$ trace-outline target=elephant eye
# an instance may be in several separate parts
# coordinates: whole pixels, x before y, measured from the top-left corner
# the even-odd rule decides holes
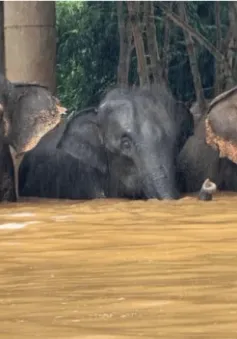
[[[131,148],[132,144],[132,140],[127,136],[123,136],[121,139],[121,141],[120,146],[122,150],[129,150]]]

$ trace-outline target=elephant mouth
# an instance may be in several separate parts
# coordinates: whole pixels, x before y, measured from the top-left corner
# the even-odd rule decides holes
[[[11,147],[13,148],[16,153],[16,157],[21,156],[25,153],[29,151],[35,147],[40,139],[37,137],[33,137],[35,138],[31,138],[28,142],[25,142],[20,145],[15,142],[10,142]]]

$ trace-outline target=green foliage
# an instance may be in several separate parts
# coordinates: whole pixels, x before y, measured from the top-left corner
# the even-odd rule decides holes
[[[85,2],[69,1],[67,2],[59,1],[56,3],[57,17],[56,21],[58,38],[57,43],[57,92],[63,104],[71,110],[77,110],[92,105],[97,104],[101,96],[108,87],[116,82],[116,75],[119,51],[119,44],[117,26],[116,7],[116,3],[112,2]]]
[[[57,73],[58,95],[63,103],[70,111],[79,110],[89,106],[97,104],[104,92],[116,83],[117,70],[119,54],[119,37],[117,23],[116,2],[112,1],[97,2],[89,1],[56,1],[57,15]],[[155,1],[155,10],[159,51],[163,58],[168,58],[169,66],[169,85],[177,99],[184,101],[195,101],[195,94],[188,56],[182,29],[178,27],[173,23],[170,24],[170,42],[168,55],[162,56],[164,45],[164,36],[165,16],[159,7],[159,3]],[[216,45],[215,3],[203,1],[188,1],[186,5],[189,23],[195,30],[199,32],[214,45]],[[215,61],[213,56],[200,44],[196,43],[196,52],[204,90],[207,97],[211,97],[214,80],[214,71]],[[221,11],[221,26],[222,36],[225,37],[228,26],[228,4],[220,1]],[[130,83],[136,83],[137,79],[136,69],[137,65],[135,52],[132,52],[131,67],[129,77]],[[177,2],[174,2],[174,10],[177,14]]]

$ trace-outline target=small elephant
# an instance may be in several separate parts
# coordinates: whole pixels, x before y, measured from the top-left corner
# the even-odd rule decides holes
[[[6,191],[6,182],[10,182],[8,186],[10,191],[15,185],[15,192],[9,192],[9,196],[18,198],[18,170],[23,157],[26,152],[35,147],[43,135],[53,128],[59,123],[61,115],[65,110],[59,103],[57,99],[51,95],[49,91],[44,87],[34,83],[12,83],[0,74],[0,127],[1,131],[0,136],[0,156],[2,160],[7,159],[8,168],[0,169],[0,190]],[[14,178],[11,177],[11,172],[10,167],[14,165]],[[9,159],[9,151],[10,151],[13,164]],[[15,198],[9,198],[9,200],[15,200]],[[13,187],[11,182],[14,182]]]
[[[178,194],[175,183],[175,159],[176,133],[174,115],[174,103],[171,97],[164,87],[159,86],[158,88],[153,88],[149,90],[143,89],[116,89],[108,93],[100,105],[98,111],[98,118],[101,129],[101,133],[108,157],[109,173],[109,194],[113,197],[173,199],[177,198]]]
[[[77,199],[85,199],[102,198],[107,195],[106,187],[107,175],[107,168],[106,155],[99,139],[98,128],[96,120],[97,111],[93,107],[79,112],[67,121],[63,122],[43,137],[35,148],[26,154],[20,168],[20,195],[25,196],[32,196],[52,198]],[[65,152],[60,145],[66,143],[69,151]],[[64,136],[67,135],[66,142]]]

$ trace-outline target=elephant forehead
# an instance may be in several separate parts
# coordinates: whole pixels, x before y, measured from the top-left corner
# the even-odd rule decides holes
[[[122,110],[117,118],[118,118],[122,128],[126,130],[130,130],[134,129],[135,122],[135,118],[133,112],[134,111],[128,110],[126,111]]]
[[[227,105],[229,106],[223,104],[219,104],[219,106],[212,110],[209,114],[209,120],[210,124],[213,129],[214,132],[221,137],[222,137],[227,140],[237,141],[237,113],[236,106],[232,104]]]
[[[164,132],[163,128],[155,123],[148,119],[144,119],[140,124],[139,133],[140,142],[150,148],[150,150],[155,149],[153,148],[157,146],[157,142],[161,142]]]
[[[154,131],[155,127],[155,125],[153,125],[149,119],[144,119],[142,120],[141,120],[139,124],[141,133],[144,137],[149,136],[150,136],[153,131]]]
[[[136,121],[134,111],[131,105],[121,105],[123,106],[118,106],[115,108],[114,109],[109,116],[108,119],[109,124],[115,125],[119,125],[120,128],[125,131],[129,133],[135,130]]]

